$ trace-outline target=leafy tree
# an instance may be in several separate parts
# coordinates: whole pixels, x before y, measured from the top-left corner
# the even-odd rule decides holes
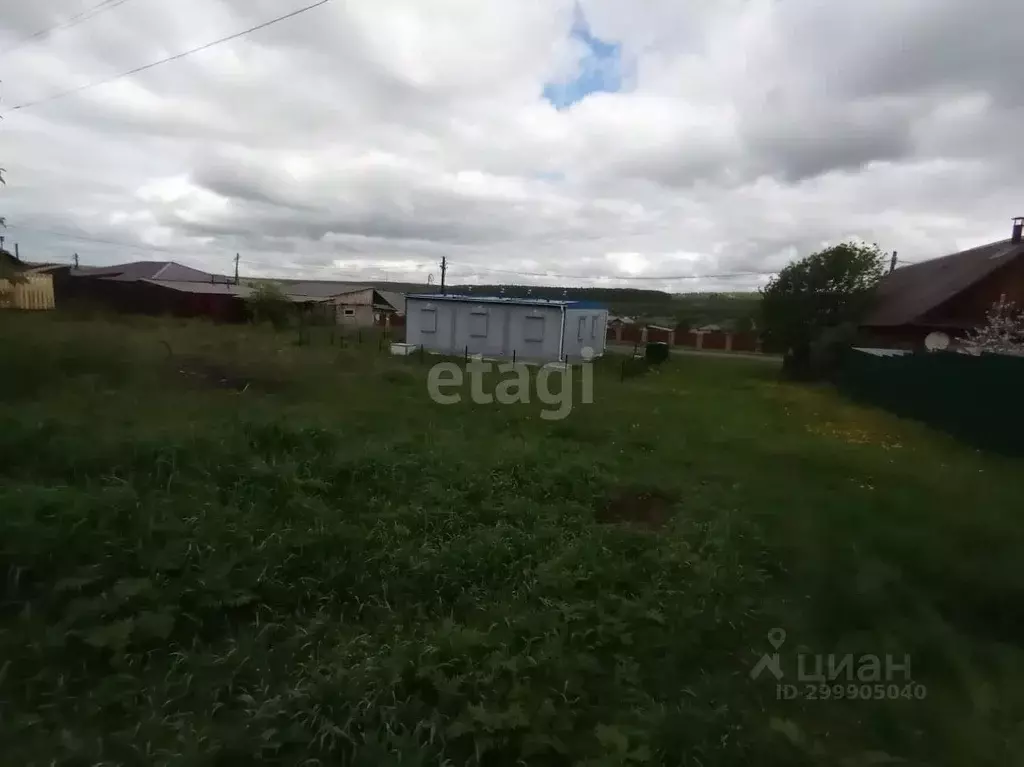
[[[288,319],[292,309],[292,305],[280,285],[270,282],[261,282],[253,286],[253,291],[246,300],[251,318],[256,322],[269,322],[276,328],[282,328],[288,324]]]
[[[1003,354],[1024,354],[1024,311],[1018,310],[1013,302],[1007,300],[1006,296],[1002,295],[999,300],[992,305],[986,316],[986,324],[968,333],[964,339],[964,349],[970,353],[979,354],[983,352]]]
[[[856,324],[873,300],[874,289],[884,274],[885,257],[877,246],[849,242],[827,248],[788,265],[761,291],[761,319],[767,345],[786,352],[785,368],[788,373],[801,376],[813,374],[812,349],[825,330]]]
[[[751,332],[756,330],[756,319],[750,315],[744,315],[737,319],[734,324],[734,330],[738,332]]]

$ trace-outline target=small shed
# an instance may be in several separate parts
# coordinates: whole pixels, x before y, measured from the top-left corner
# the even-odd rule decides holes
[[[283,286],[291,295],[309,297],[307,299],[332,304],[336,324],[364,327],[389,324],[391,319],[404,311],[404,298],[402,294],[354,284],[322,281],[306,281]]]
[[[36,268],[22,261],[18,256],[0,248],[0,309],[42,310],[53,309],[55,305],[52,278],[49,274],[39,273]]]
[[[336,309],[336,322],[340,325],[351,325],[365,327],[389,324],[388,319],[404,311],[404,300],[400,294],[368,288],[364,288],[330,298]]]
[[[585,301],[559,301],[539,299],[437,294],[411,294],[406,297],[406,343],[423,346],[426,350],[449,354],[478,354],[488,357],[506,357],[539,362],[570,361],[595,358],[604,354],[609,310],[602,305]]]

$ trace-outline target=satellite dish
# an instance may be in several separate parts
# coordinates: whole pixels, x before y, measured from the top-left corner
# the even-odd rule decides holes
[[[946,350],[950,344],[950,339],[947,334],[940,332],[932,332],[925,339],[925,346],[928,351],[939,351]]]

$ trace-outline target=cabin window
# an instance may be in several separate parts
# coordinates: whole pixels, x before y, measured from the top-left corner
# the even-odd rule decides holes
[[[488,334],[488,313],[486,309],[479,308],[472,311],[470,315],[469,324],[469,332],[471,337],[478,338],[486,338]]]
[[[425,333],[432,333],[436,332],[437,326],[437,313],[435,308],[425,308],[421,310],[421,331]]]
[[[543,342],[544,338],[545,324],[543,317],[532,316],[525,318],[524,327],[524,340],[528,342]]]

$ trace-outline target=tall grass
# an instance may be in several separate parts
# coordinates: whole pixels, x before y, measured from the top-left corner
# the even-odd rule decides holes
[[[920,427],[844,403],[829,391],[779,385],[767,365],[726,360],[673,360],[657,374],[621,382],[613,360],[597,370],[595,405],[579,405],[565,422],[543,421],[538,403],[517,406],[435,405],[425,394],[427,360],[388,358],[373,341],[342,347],[323,334],[298,347],[289,333],[176,322],[118,323],[7,315],[0,326],[0,573],[5,579],[0,618],[0,751],[11,764],[643,764],[878,764],[887,755],[914,764],[1010,764],[1021,751],[1024,677],[1020,508],[1022,465],[971,451]],[[749,678],[774,626],[787,630],[786,652],[908,654],[925,700],[778,701],[772,680]],[[665,528],[597,522],[607,499],[643,489],[677,499]],[[252,382],[243,392],[180,373],[204,361]]]

